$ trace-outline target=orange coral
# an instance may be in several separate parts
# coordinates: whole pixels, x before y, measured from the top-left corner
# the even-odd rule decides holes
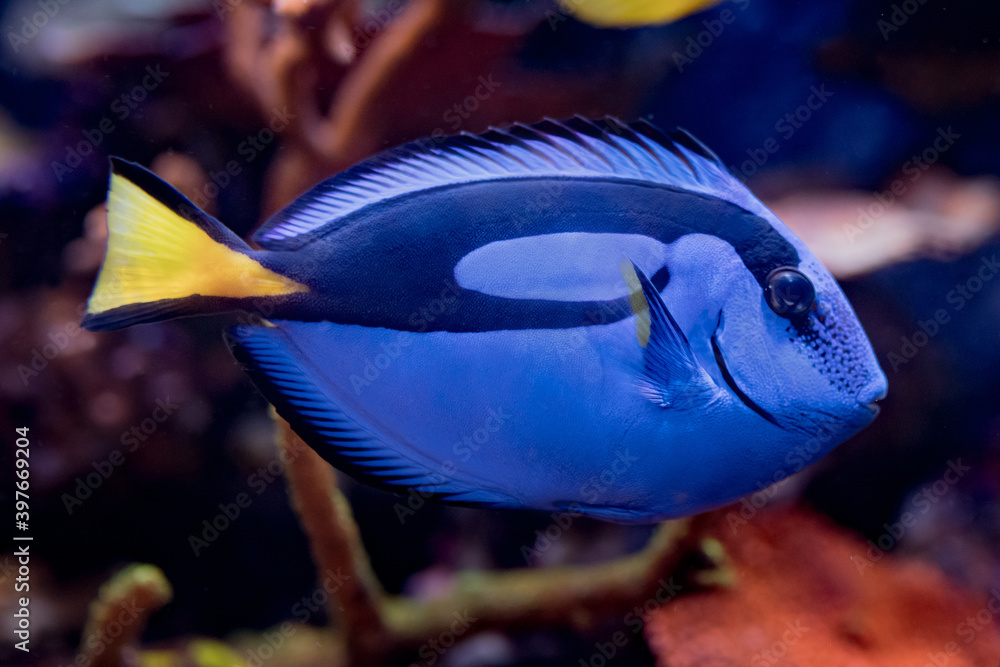
[[[732,513],[714,529],[733,561],[738,583],[733,588],[683,596],[652,615],[647,624],[647,638],[661,666],[680,667],[748,662],[755,667],[768,665],[884,667],[934,665],[938,667],[995,664],[1000,650],[1000,632],[991,621],[994,614],[989,605],[1000,601],[986,601],[971,593],[955,589],[941,572],[924,563],[899,559],[885,554],[852,535],[803,510],[762,511],[747,523]]]

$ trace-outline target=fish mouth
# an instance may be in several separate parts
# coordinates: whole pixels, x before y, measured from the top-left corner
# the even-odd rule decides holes
[[[769,422],[780,427],[780,425],[774,417],[764,409],[753,401],[738,385],[729,370],[726,364],[717,339],[722,322],[722,315],[720,311],[719,320],[719,324],[710,339],[711,345],[717,365],[724,380],[735,395],[749,408]]]
[[[887,383],[884,377],[877,381],[872,383],[857,395],[857,403],[869,411],[874,419],[880,412],[880,407],[875,402],[885,398],[887,394]]]

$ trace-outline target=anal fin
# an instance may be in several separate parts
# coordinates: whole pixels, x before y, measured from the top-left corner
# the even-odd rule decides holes
[[[365,483],[397,492],[414,489],[426,497],[433,497],[452,504],[498,507],[519,507],[515,498],[462,483],[434,470],[433,462],[404,451],[405,447],[357,420],[341,407],[324,387],[317,374],[301,356],[277,323],[275,327],[239,326],[229,329],[227,338],[234,356],[244,367],[257,387],[300,437],[333,466]]]
[[[650,524],[650,514],[633,508],[566,501],[556,501],[553,506],[562,511],[575,512],[591,518],[622,524]]]

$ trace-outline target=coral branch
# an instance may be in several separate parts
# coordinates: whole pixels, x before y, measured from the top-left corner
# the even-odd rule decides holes
[[[227,24],[228,45],[225,56],[232,77],[254,95],[264,114],[273,113],[274,109],[288,110],[290,119],[287,136],[327,164],[325,171],[336,171],[370,155],[380,147],[383,133],[372,113],[373,106],[405,65],[413,60],[420,44],[437,31],[445,30],[461,18],[462,0],[414,0],[406,5],[358,57],[351,30],[356,25],[360,11],[358,2],[352,1],[313,3],[305,10],[290,11],[291,4],[278,1],[275,5],[277,26],[270,24],[265,10],[255,6],[236,6]],[[334,93],[322,110],[315,94],[320,79],[334,88]]]
[[[364,57],[359,59],[356,66],[349,71],[330,106],[328,114],[322,117],[303,109],[304,134],[316,152],[332,162],[349,164],[377,150],[380,134],[371,127],[371,110],[374,102],[406,61],[413,58],[417,45],[449,18],[458,15],[455,0],[415,0],[408,5],[398,18],[388,25],[378,39],[373,40]]]
[[[460,575],[454,593],[446,598],[424,603],[404,598],[393,598],[386,601],[386,617],[399,645],[415,646],[440,633],[454,622],[456,613],[476,620],[471,632],[500,628],[529,628],[541,626],[568,626],[580,631],[592,628],[596,621],[626,613],[636,605],[641,605],[657,588],[661,579],[668,579],[679,563],[695,544],[696,531],[691,520],[683,519],[662,524],[648,545],[639,553],[603,564],[587,567],[565,567],[503,572],[471,572]],[[670,589],[675,586],[668,581],[663,581]]]
[[[373,573],[347,502],[337,487],[333,470],[295,435],[286,422],[276,417],[281,431],[280,446],[293,503],[311,543],[314,559],[321,572],[342,573],[345,584],[333,591],[339,610],[330,609],[340,617],[348,664],[376,664],[389,656],[412,650],[452,626],[457,616],[475,620],[466,631],[471,634],[486,630],[562,626],[584,629],[643,604],[660,587],[667,586],[672,596],[674,584],[668,580],[685,556],[696,549],[706,522],[715,520],[712,515],[663,523],[646,547],[636,554],[596,566],[514,570],[506,572],[467,572],[459,575],[452,595],[429,601],[384,594]]]
[[[153,565],[134,564],[121,571],[101,587],[97,599],[91,605],[87,625],[82,639],[78,664],[88,664],[92,667],[117,667],[126,663],[125,651],[137,648],[138,639],[150,616],[172,599],[172,589],[161,570]]]
[[[275,417],[280,429],[280,457],[284,463],[293,505],[299,516],[310,543],[316,565],[320,572],[333,572],[342,583],[334,590],[331,600],[331,617],[340,617],[347,649],[349,655],[371,657],[382,654],[387,633],[383,623],[380,607],[384,593],[373,573],[348,504],[337,486],[334,470],[294,433],[285,421]]]

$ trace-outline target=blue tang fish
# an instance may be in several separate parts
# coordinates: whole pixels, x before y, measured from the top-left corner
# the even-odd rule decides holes
[[[365,482],[402,492],[413,490],[453,503],[502,508],[567,509],[618,522],[656,521],[717,507],[801,468],[871,422],[887,381],[851,307],[829,273],[797,237],[747,190],[708,149],[683,131],[667,136],[648,123],[575,119],[418,141],[379,154],[315,186],[266,222],[254,235],[257,251],[162,181],[137,165],[114,159],[108,201],[109,247],[82,324],[95,331],[182,316],[239,309],[264,315],[261,325],[234,326],[226,338],[258,388],[301,437],[331,464]]]

